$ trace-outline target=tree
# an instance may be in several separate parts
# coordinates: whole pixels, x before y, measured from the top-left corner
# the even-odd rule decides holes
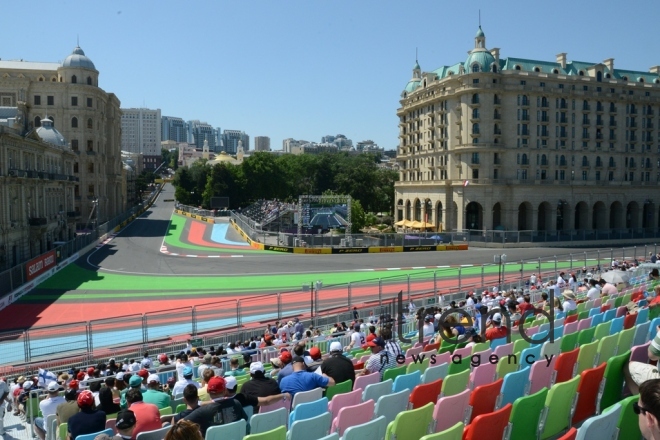
[[[207,180],[203,196],[203,204],[210,207],[210,203],[211,197],[229,197],[230,209],[235,209],[243,205],[245,194],[245,180],[243,179],[241,167],[225,163],[215,164],[207,176]]]
[[[351,208],[351,225],[352,223],[351,232],[354,233],[358,233],[365,227],[366,221],[366,217],[365,212],[359,200],[355,199],[352,199]]]

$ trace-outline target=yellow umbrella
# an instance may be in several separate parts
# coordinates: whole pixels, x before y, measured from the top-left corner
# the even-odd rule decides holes
[[[397,222],[396,221],[395,226],[404,226],[404,225],[406,221],[407,220],[401,220]]]

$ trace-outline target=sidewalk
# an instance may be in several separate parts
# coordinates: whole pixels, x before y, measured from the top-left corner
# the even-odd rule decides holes
[[[12,415],[12,412],[5,412],[4,422],[5,432],[4,436],[0,436],[1,439],[6,440],[16,439],[25,440],[31,440],[32,438],[29,425],[27,425],[20,417]]]

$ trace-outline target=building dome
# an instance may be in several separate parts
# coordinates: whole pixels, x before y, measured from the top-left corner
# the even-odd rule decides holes
[[[485,35],[481,27],[480,25],[476,34],[475,38],[478,38],[485,37]]]
[[[41,120],[41,126],[36,129],[37,135],[45,142],[60,147],[66,147],[67,143],[61,133],[53,127],[51,120],[46,118]]]
[[[473,71],[472,67],[476,64],[480,65],[479,71],[489,71],[491,64],[495,62],[495,58],[489,51],[483,50],[473,50],[468,56],[464,65],[465,72],[470,73]]]
[[[419,88],[421,81],[418,79],[413,79],[409,81],[404,90],[408,93],[412,93],[414,91],[418,88]]]
[[[71,55],[68,56],[62,63],[62,67],[84,68],[89,69],[96,70],[94,64],[91,59],[87,57],[82,49],[78,46],[76,46]]]

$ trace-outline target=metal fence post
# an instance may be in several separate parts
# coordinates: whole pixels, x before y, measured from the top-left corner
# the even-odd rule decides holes
[[[600,250],[597,250],[597,268],[601,267],[600,266]]]
[[[25,361],[26,363],[30,361],[30,341],[29,332],[27,329],[24,333],[24,339],[23,337],[24,343],[24,355]]]
[[[611,266],[611,262],[614,260],[613,255],[613,250],[612,248],[610,252],[611,254],[610,260],[610,264]]]
[[[481,266],[481,285],[483,288],[484,284],[484,276],[485,266],[483,263]]]
[[[236,300],[236,325],[237,329],[240,329],[241,325],[241,319],[240,304],[240,300]]]
[[[524,275],[524,260],[521,260],[520,273],[520,279],[519,288],[523,288],[522,287],[524,283],[523,279]]]
[[[633,259],[636,260],[637,258],[637,248],[636,244],[633,248]]]
[[[347,296],[348,310],[350,311],[352,304],[352,286],[351,282],[349,282],[347,288]]]
[[[587,253],[585,250],[584,255],[584,268],[586,269],[588,265],[587,260],[588,262]]]
[[[191,311],[192,325],[192,336],[197,336],[197,321],[196,306],[193,306]]]
[[[572,253],[568,255],[570,255],[570,268],[572,271],[573,267],[573,255]]]
[[[621,248],[622,252],[622,258],[621,260],[622,262],[625,261],[625,247],[623,247]]]
[[[410,301],[410,290],[411,292],[410,285],[410,276],[408,273],[407,278],[407,293],[408,301]]]
[[[541,283],[543,278],[542,271],[542,262],[540,256],[538,259],[538,276],[537,280],[541,281]]]
[[[145,345],[148,341],[148,323],[146,314],[142,314],[142,334],[143,342]]]
[[[555,272],[554,274],[555,280],[558,274],[557,267],[557,257],[558,256],[554,255],[554,268]]]
[[[439,302],[439,295],[437,287],[437,271],[434,271],[433,274],[433,283],[434,295],[436,298],[436,304],[440,303]]]
[[[277,319],[280,320],[282,319],[282,309],[281,298],[281,294],[279,291],[277,294]]]
[[[459,267],[458,274],[458,290],[460,291],[462,288],[462,267]]]
[[[378,296],[379,306],[379,310],[382,309],[382,279],[379,278],[378,281]],[[380,310],[379,313],[380,315]]]
[[[92,325],[89,321],[86,326],[87,330],[87,351],[89,354],[93,353],[93,332]]]

